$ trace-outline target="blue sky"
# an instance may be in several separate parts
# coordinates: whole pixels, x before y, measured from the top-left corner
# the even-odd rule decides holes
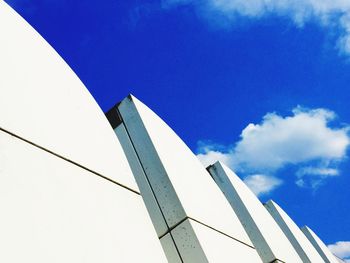
[[[143,101],[164,119],[205,163],[217,158],[225,162],[239,174],[259,196],[262,202],[272,198],[283,207],[299,225],[308,224],[327,244],[346,241],[333,249],[343,257],[350,257],[350,215],[350,162],[348,158],[350,111],[350,2],[346,0],[325,1],[317,0],[287,1],[239,0],[162,0],[153,1],[131,0],[125,1],[7,0],[24,18],[32,24],[69,64],[88,88],[105,112],[130,92]]]

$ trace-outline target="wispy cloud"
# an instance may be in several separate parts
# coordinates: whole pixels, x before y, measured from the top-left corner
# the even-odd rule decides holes
[[[226,26],[228,25],[233,26],[238,18],[258,19],[270,16],[276,16],[286,18],[293,22],[297,27],[301,27],[310,22],[317,23],[331,34],[337,33],[338,39],[335,45],[342,53],[350,54],[350,1],[346,0],[302,0],[298,1],[292,0],[204,0],[163,0],[163,7],[168,8],[173,8],[180,5],[190,5],[195,7],[199,14],[210,22]]]
[[[275,177],[261,174],[253,174],[255,175],[250,175],[245,178],[244,181],[249,188],[258,196],[264,195],[269,193],[282,184],[282,180],[279,179]]]
[[[299,187],[311,186],[311,188],[315,189],[322,185],[327,177],[338,176],[339,174],[339,170],[334,168],[327,168],[327,165],[323,164],[322,166],[322,163],[320,167],[312,167],[312,166],[300,168],[296,173],[297,179],[295,182]]]
[[[287,166],[293,166],[296,170],[296,184],[301,187],[310,187],[315,189],[321,185],[326,178],[339,175],[338,164],[346,158],[346,151],[350,143],[348,132],[349,126],[335,128],[329,125],[336,117],[334,112],[324,109],[308,109],[297,107],[292,111],[292,115],[284,117],[274,113],[269,113],[264,116],[260,124],[249,124],[242,132],[239,141],[231,146],[218,146],[212,143],[203,143],[199,144],[198,153],[198,158],[206,165],[218,160],[223,162],[238,172],[245,175],[258,174],[264,174],[275,175],[277,171]]]
[[[344,259],[345,262],[350,262],[350,241],[338,241],[338,242],[328,245],[328,247],[332,253],[341,258]]]

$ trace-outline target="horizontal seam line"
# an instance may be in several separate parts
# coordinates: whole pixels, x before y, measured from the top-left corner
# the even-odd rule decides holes
[[[248,244],[233,237],[225,233],[210,226],[200,221],[189,216],[187,216],[181,220],[173,226],[167,230],[167,232],[161,235],[159,238],[160,239],[165,236],[165,235],[169,233],[181,224],[188,219],[189,219],[198,223],[215,231],[232,239],[249,247],[253,249],[255,249],[255,247]]]
[[[213,230],[234,240],[241,243],[254,249],[255,249],[255,247],[248,244],[229,235],[221,231],[202,222],[191,217],[187,217],[190,219],[196,222]]]
[[[163,234],[160,236],[159,235],[159,239],[160,239],[165,236],[165,235],[169,233],[178,226],[182,223],[188,219],[190,218],[186,216],[186,217],[181,220],[173,226],[172,227],[168,227],[167,231]]]
[[[113,183],[134,193],[139,195],[141,194],[137,191],[124,185],[117,182],[101,174],[82,165],[63,156],[45,148],[20,136],[16,134],[4,129],[0,126],[0,130],[16,138],[33,146],[44,151],[53,155],[76,166],[96,175],[101,178]]]

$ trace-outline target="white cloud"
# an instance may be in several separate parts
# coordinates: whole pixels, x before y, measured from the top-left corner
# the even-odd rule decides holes
[[[270,192],[282,184],[282,180],[279,179],[275,177],[261,174],[256,174],[254,175],[250,175],[245,178],[244,181],[246,184],[257,196],[269,193]]]
[[[350,241],[339,241],[335,243],[328,245],[328,247],[332,253],[333,253],[337,256],[345,260],[345,262],[350,262]]]
[[[277,16],[290,19],[298,28],[308,22],[317,22],[320,26],[326,28],[331,34],[338,30],[338,43],[335,45],[344,53],[350,53],[350,0],[302,0],[298,1],[292,0],[206,0],[163,0],[163,6],[168,8],[180,5],[193,5],[199,12],[202,16],[217,24],[218,21],[226,25],[228,24],[232,25],[238,17],[246,17],[252,19],[257,19],[268,16]]]
[[[198,154],[197,156],[203,165],[206,167],[216,162],[216,161],[220,161],[227,165],[229,164],[230,160],[230,156],[226,154],[219,151],[212,151],[210,150],[206,152]]]
[[[323,182],[325,178],[338,175],[337,164],[346,158],[346,151],[350,143],[350,139],[348,135],[348,127],[336,128],[329,127],[330,122],[334,120],[336,116],[334,112],[324,109],[315,109],[311,110],[298,107],[293,110],[293,116],[283,117],[275,113],[267,113],[260,124],[250,124],[242,131],[240,140],[234,145],[226,148],[208,144],[203,146],[203,142],[199,150],[199,158],[205,165],[213,162],[217,159],[222,161],[235,170],[243,174],[262,173],[274,174],[280,169],[287,166],[294,166],[297,170],[296,175],[298,180],[296,181],[297,185],[316,188]]]
[[[335,116],[333,112],[322,109],[308,110],[304,110],[300,108],[293,109],[293,116],[283,118],[283,117],[273,113],[265,115],[261,124],[250,124],[242,131],[241,140],[237,144],[232,154],[234,163],[242,168],[246,165],[249,169],[264,170],[275,170],[287,164],[298,164],[303,162],[321,159],[326,160],[337,160],[342,159],[345,155],[349,140],[346,129],[332,129],[327,126],[329,121],[333,120]]]

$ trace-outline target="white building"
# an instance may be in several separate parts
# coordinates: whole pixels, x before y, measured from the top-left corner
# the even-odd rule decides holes
[[[0,209],[0,262],[13,263],[31,262],[36,263],[59,262],[71,263],[94,262],[263,262],[338,262],[317,236],[307,228],[301,232],[287,214],[274,203],[268,203],[266,209],[235,174],[218,162],[206,170],[179,137],[154,113],[134,97],[129,96],[110,110],[106,117],[79,79],[57,53],[33,28],[4,2],[0,1]]]

